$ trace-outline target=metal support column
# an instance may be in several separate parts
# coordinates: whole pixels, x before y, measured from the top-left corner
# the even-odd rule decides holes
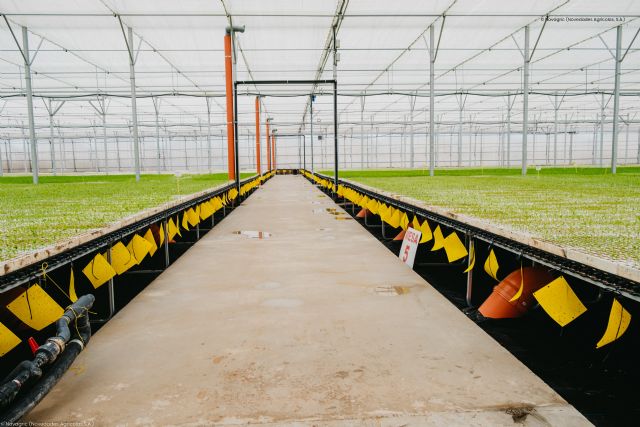
[[[30,54],[28,40],[28,32],[26,27],[22,27],[22,32],[23,44],[22,51],[25,68],[25,83],[27,95],[27,102],[29,126],[29,130],[31,154],[31,165],[33,177],[33,183],[38,185],[39,177],[39,171],[37,145],[37,141],[35,131],[32,90],[31,77],[31,69],[32,59],[30,58]]]
[[[213,173],[212,160],[212,154],[211,131],[211,120],[210,101],[208,97],[206,99],[205,97],[207,109],[207,146],[208,154],[207,152],[208,158],[208,169],[209,173]]]
[[[603,91],[601,94],[601,102],[600,125],[600,134],[599,153],[598,151],[599,159],[599,166],[603,167],[603,162],[604,140],[604,126],[605,116],[604,112],[605,108],[604,93]]]
[[[338,61],[337,44],[336,33],[337,29],[334,24],[333,29],[333,89],[334,125],[334,180],[335,188],[334,192],[337,192],[339,177],[339,164],[338,141],[338,126],[337,95],[338,91],[337,84],[337,67]]]
[[[616,27],[616,39],[615,62],[614,100],[613,113],[613,122],[612,145],[611,171],[612,175],[616,173],[617,162],[618,140],[619,103],[620,81],[621,50],[622,38],[622,26],[620,25]]]
[[[506,164],[507,167],[510,167],[510,162],[511,150],[510,146],[511,144],[511,111],[512,109],[511,96],[508,92],[507,98],[507,102],[508,106],[507,111],[507,131]]]
[[[429,172],[430,176],[434,176],[435,164],[435,120],[434,111],[435,105],[434,90],[435,72],[434,68],[435,64],[435,39],[434,35],[435,29],[433,23],[430,27],[430,47],[429,51],[430,55],[430,83],[429,87],[430,101],[430,118],[429,153]]]
[[[554,96],[554,128],[553,151],[553,162],[554,166],[557,165],[557,148],[558,126],[558,109],[559,111],[558,97],[557,92]]]
[[[414,157],[415,153],[414,144],[414,111],[416,99],[415,95],[410,95],[410,122],[409,126],[410,138],[410,168],[413,169],[414,167]]]
[[[364,170],[365,166],[365,161],[364,138],[364,122],[363,115],[365,104],[365,100],[364,95],[360,97],[361,104],[360,113],[361,111],[360,118],[360,147],[361,161],[361,165],[360,169]],[[367,151],[366,163],[368,167],[368,153]]]
[[[135,170],[136,182],[140,181],[140,153],[138,131],[137,108],[136,86],[135,77],[135,66],[136,58],[134,57],[133,44],[133,32],[131,27],[127,27],[127,33],[128,37],[125,38],[129,55],[130,71],[131,100],[132,116],[132,131],[133,141]],[[122,23],[120,20],[120,24],[122,27]]]
[[[161,168],[161,151],[160,147],[159,124],[159,104],[160,100],[155,97],[152,97],[153,107],[154,105],[155,119],[156,140],[157,160],[157,169],[159,174]]]
[[[314,148],[313,127],[313,107],[314,97],[316,97],[312,94],[310,98],[310,134],[311,164],[311,172],[315,174],[314,163]]]
[[[523,118],[522,141],[522,174],[523,176],[527,174],[527,147],[528,125],[528,109],[529,81],[529,65],[530,61],[529,48],[529,24],[525,28],[524,55],[524,65],[523,88]]]

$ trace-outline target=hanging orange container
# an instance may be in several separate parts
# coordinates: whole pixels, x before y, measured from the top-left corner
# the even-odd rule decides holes
[[[515,270],[504,279],[494,288],[492,293],[484,302],[480,307],[479,311],[484,317],[497,319],[506,318],[517,318],[522,316],[527,313],[534,304],[534,300],[533,293],[542,287],[554,280],[554,276],[549,273],[545,268],[539,267],[528,267]],[[521,295],[516,299],[511,301],[520,289],[522,284],[523,289]]]
[[[356,218],[362,218],[369,217],[371,214],[369,210],[365,208],[362,208],[358,213],[356,216]]]

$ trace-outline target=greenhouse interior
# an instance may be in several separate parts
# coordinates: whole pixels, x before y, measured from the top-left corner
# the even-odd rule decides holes
[[[449,0],[384,2],[376,0],[181,0],[0,0],[0,375],[0,421],[33,425],[136,425],[413,426],[488,425],[619,426],[637,424],[640,371],[640,232],[640,1],[543,0],[532,2]]]

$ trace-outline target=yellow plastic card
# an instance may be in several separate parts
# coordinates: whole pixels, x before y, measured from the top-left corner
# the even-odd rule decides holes
[[[405,230],[408,228],[409,224],[409,219],[406,213],[402,213],[400,220],[400,225],[403,230]]]
[[[78,298],[76,292],[75,287],[75,283],[74,272],[72,268],[70,271],[69,291],[69,295],[71,302],[76,302]]]
[[[165,232],[163,224],[160,224],[159,229],[159,246],[160,246],[164,243],[165,239]]]
[[[455,232],[454,231],[444,239],[444,247],[449,263],[453,262],[465,257],[468,255],[467,249],[458,236]]]
[[[137,261],[129,250],[121,241],[112,246],[111,251],[111,265],[115,271],[118,275],[122,274],[134,266],[137,265]]]
[[[43,329],[60,318],[64,313],[63,308],[54,301],[39,285],[36,284],[31,286],[10,303],[7,305],[7,309],[28,326],[39,331]]]
[[[19,337],[18,337],[10,330],[3,324],[0,321],[0,356],[4,356],[6,354],[18,345],[21,341]]]
[[[174,223],[176,226],[176,231],[178,236],[182,237],[179,224],[179,215],[177,215]]]
[[[155,239],[151,230],[152,229],[148,229],[144,236],[143,236],[145,240],[147,240],[151,246],[150,245],[149,251],[149,255],[152,256],[154,255],[158,248]]]
[[[378,208],[378,212],[380,217],[382,221],[387,222],[389,217],[389,210],[388,206],[382,203],[380,203]]]
[[[390,210],[393,210],[393,212],[389,217],[387,223],[394,228],[399,228],[400,226],[401,216],[401,212],[395,208],[391,207]]]
[[[150,251],[151,245],[146,239],[136,234],[132,239],[127,246],[127,248],[139,265],[142,261]]]
[[[173,239],[178,232],[177,226],[175,224],[172,218],[170,218],[167,223],[167,230],[168,238],[169,240],[173,240]]]
[[[421,239],[419,243],[421,244],[429,241],[433,239],[433,234],[430,228],[427,220],[424,220],[419,229],[421,232]]]
[[[485,272],[491,277],[498,281],[499,281],[497,275],[499,267],[498,261],[493,249],[492,248],[485,262],[484,267]]]
[[[631,320],[631,314],[620,304],[618,300],[614,298],[606,330],[603,336],[597,344],[595,348],[600,348],[618,339],[626,332]]]
[[[434,244],[431,250],[431,251],[435,251],[443,248],[444,246],[444,237],[441,230],[439,225],[438,225],[435,230],[433,234],[434,238]]]
[[[565,279],[561,276],[532,294],[548,315],[561,326],[565,326],[585,312],[587,311],[586,307],[582,304]]]
[[[366,196],[364,196],[360,201],[359,206],[362,208],[366,208],[371,199],[370,199]]]
[[[411,223],[411,227],[416,230],[420,230],[420,223],[416,216],[414,215],[412,220]]]
[[[184,212],[183,217],[181,223],[182,228],[186,230],[187,231],[189,231],[189,226],[187,212]]]
[[[193,227],[194,227],[200,222],[199,217],[196,211],[192,208],[191,208],[186,211],[187,220],[189,224]]]
[[[200,218],[201,220],[205,220],[212,215],[213,211],[213,208],[210,202],[205,202],[200,205],[200,212],[199,210]]]
[[[475,264],[475,247],[474,242],[472,239],[470,243],[469,256],[468,268],[463,272],[466,273],[470,272],[474,268]]]
[[[367,209],[372,213],[374,214],[378,214],[379,209],[378,207],[379,203],[374,199],[370,199],[370,200],[367,205]]]
[[[116,272],[102,254],[97,254],[94,258],[82,271],[90,281],[94,288],[97,288],[109,280],[116,275]]]
[[[523,292],[524,288],[524,277],[522,263],[520,267],[521,279],[521,283],[519,289],[516,293],[510,300],[509,302],[513,302],[519,299],[521,296]]]

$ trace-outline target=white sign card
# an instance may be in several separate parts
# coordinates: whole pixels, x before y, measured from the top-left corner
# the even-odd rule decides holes
[[[416,230],[410,227],[406,231],[399,254],[399,258],[406,264],[410,267],[413,268],[415,257],[417,250],[421,237],[421,231]]]

